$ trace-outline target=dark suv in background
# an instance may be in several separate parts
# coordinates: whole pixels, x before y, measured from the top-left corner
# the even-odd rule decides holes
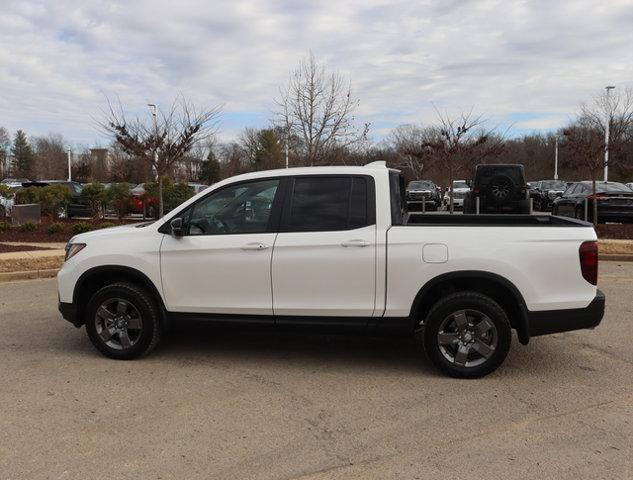
[[[406,189],[406,198],[408,210],[410,212],[422,212],[424,203],[424,210],[437,210],[441,205],[440,189],[431,180],[417,180],[409,182],[409,183]]]
[[[550,211],[554,200],[563,194],[567,188],[567,182],[560,180],[540,180],[542,181],[531,182],[530,198],[532,198],[534,209],[541,211]]]
[[[43,180],[41,181],[34,181],[21,183],[23,187],[44,187],[50,185],[62,185],[68,188],[71,194],[71,199],[65,210],[59,214],[68,218],[76,216],[83,217],[91,217],[90,207],[85,203],[81,197],[81,193],[83,188],[82,184],[73,181],[59,180]]]
[[[471,187],[471,191],[466,195],[464,202],[464,213],[469,214],[476,213],[477,198],[479,198],[479,213],[495,213],[526,214],[530,213],[528,194],[528,187],[526,183],[523,165],[513,164],[490,164],[486,165],[476,165],[474,180]]]

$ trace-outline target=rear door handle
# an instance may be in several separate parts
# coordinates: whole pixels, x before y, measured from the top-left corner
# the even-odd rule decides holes
[[[348,240],[341,243],[341,246],[346,247],[365,247],[370,245],[370,243],[364,240],[360,239],[351,239],[353,240]]]
[[[264,250],[268,248],[269,248],[269,246],[265,244],[258,242],[251,242],[253,243],[248,243],[242,246],[241,249],[246,251],[255,250]]]

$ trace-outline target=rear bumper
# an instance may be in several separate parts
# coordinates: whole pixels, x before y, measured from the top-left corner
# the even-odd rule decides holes
[[[77,328],[81,327],[82,323],[79,317],[78,310],[76,305],[72,303],[58,302],[58,308],[63,318],[73,324]]]
[[[582,329],[593,328],[599,325],[603,317],[605,308],[605,295],[598,289],[596,296],[586,308],[574,309],[527,312],[530,333],[529,337]]]

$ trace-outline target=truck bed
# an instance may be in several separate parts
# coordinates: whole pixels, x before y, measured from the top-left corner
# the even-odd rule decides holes
[[[515,226],[523,227],[536,226],[540,227],[545,226],[568,227],[592,227],[591,223],[586,222],[572,218],[548,215],[529,215],[483,214],[478,215],[468,214],[457,215],[445,214],[409,214],[405,222],[405,226],[478,226],[483,227],[488,226],[501,227],[506,226],[510,227]]]

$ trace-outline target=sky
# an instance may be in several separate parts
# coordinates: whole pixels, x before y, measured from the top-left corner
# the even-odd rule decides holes
[[[380,142],[397,124],[431,124],[436,118],[435,108],[452,115],[471,109],[511,136],[557,129],[571,120],[581,104],[610,84],[620,88],[633,87],[633,0],[571,1],[461,0],[415,1],[271,0],[255,1],[177,0],[50,0],[46,1],[2,0],[0,8],[0,124],[14,133],[19,127],[32,136],[61,133],[71,145],[105,145],[108,141],[95,125],[108,98],[119,98],[128,115],[149,115],[148,102],[166,108],[180,94],[200,107],[223,107],[218,136],[223,140],[233,139],[243,127],[267,127],[275,109],[274,101],[291,71],[311,50],[319,62],[350,79],[354,96],[360,100],[354,118],[358,125],[370,122],[370,138]]]

